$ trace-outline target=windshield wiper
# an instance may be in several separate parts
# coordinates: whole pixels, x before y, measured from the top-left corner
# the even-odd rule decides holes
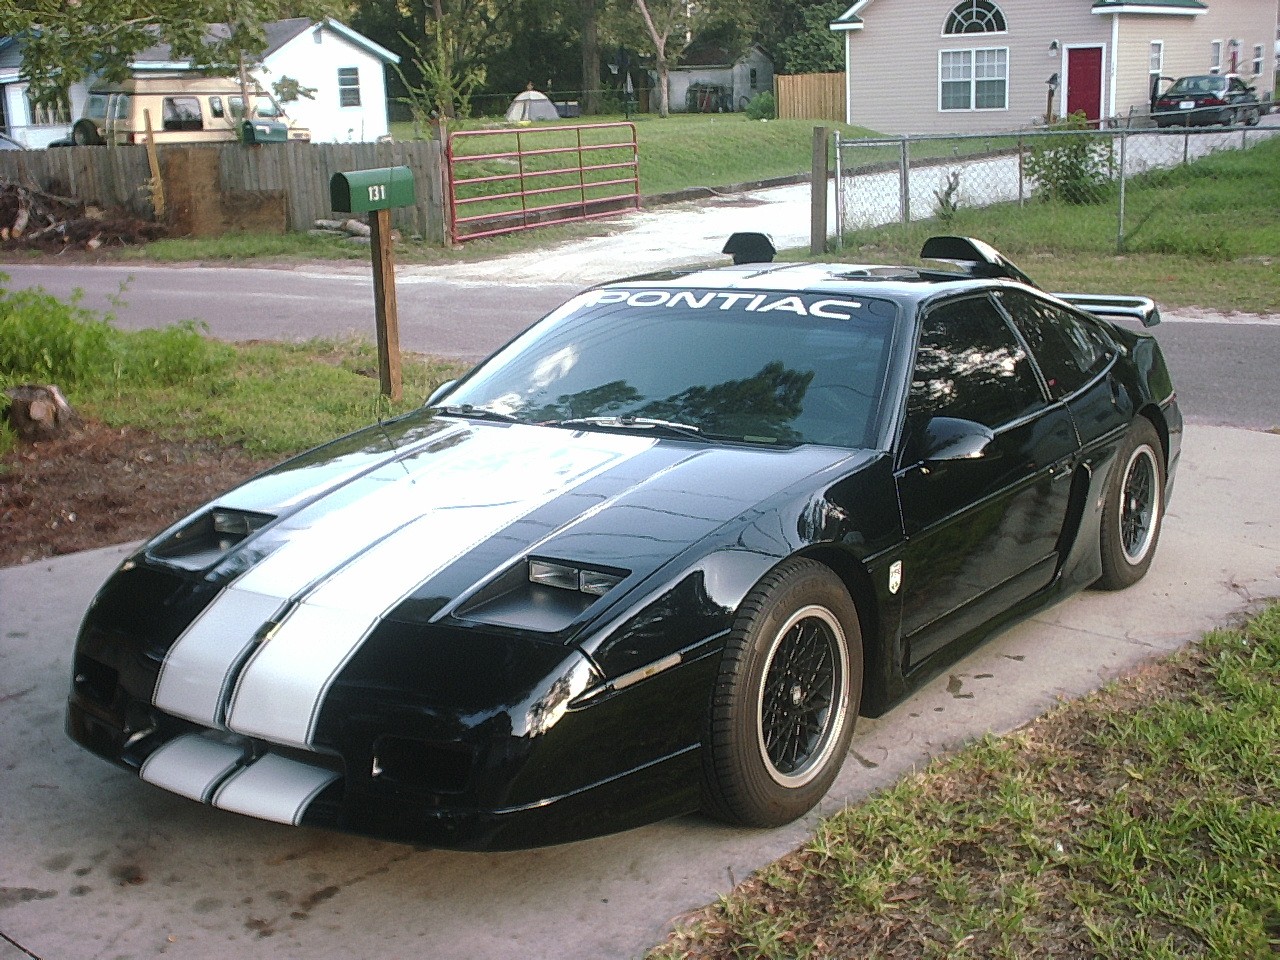
[[[441,414],[502,423],[520,423],[525,422],[511,414],[474,406],[470,404],[462,404],[460,405],[439,405],[428,408],[433,411]]]
[[[710,440],[698,426],[655,418],[628,415],[618,416],[591,416],[552,421],[552,425],[563,427],[600,427],[631,430],[643,430],[656,432],[685,439]]]

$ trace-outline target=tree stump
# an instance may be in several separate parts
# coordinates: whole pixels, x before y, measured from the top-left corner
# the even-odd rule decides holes
[[[5,415],[20,439],[26,442],[49,440],[77,433],[83,428],[83,420],[69,404],[57,385],[28,385],[14,386],[4,391],[10,401]]]

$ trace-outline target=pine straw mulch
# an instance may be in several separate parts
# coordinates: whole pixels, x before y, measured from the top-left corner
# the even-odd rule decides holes
[[[91,421],[78,436],[18,446],[0,459],[0,567],[21,564],[77,551],[150,537],[207,500],[269,466],[272,462],[211,442],[166,439],[136,428],[111,428]]]

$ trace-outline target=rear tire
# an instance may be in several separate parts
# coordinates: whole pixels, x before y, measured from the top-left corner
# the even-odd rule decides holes
[[[841,768],[855,724],[861,696],[863,653],[857,610],[842,582],[827,567],[813,560],[795,559],[783,563],[759,582],[743,602],[725,648],[714,689],[704,752],[704,807],[712,816],[740,826],[773,827],[788,823],[811,810],[827,792]]]
[[[1102,575],[1095,585],[1101,589],[1112,590],[1123,589],[1135,583],[1145,575],[1154,557],[1164,513],[1165,469],[1162,444],[1154,427],[1146,418],[1139,418],[1131,426],[1117,453],[1117,459],[1108,482],[1100,533]]]

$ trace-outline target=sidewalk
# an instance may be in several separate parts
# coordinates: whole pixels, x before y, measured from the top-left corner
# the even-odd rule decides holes
[[[203,807],[140,782],[73,745],[61,731],[76,626],[90,598],[127,549],[110,548],[0,571],[0,960],[175,956],[190,960],[392,957],[600,960],[635,957],[664,936],[672,919],[699,907],[806,838],[811,820],[773,831],[736,831],[691,816],[600,840],[522,853],[474,855],[431,851],[261,822]],[[1148,577],[1123,594],[1085,593],[1005,633],[877,721],[860,723],[845,770],[823,806],[829,810],[891,784],[927,760],[987,731],[1006,731],[1152,657],[1176,648],[1280,591],[1280,502],[1273,494],[1280,467],[1280,436],[1192,424],[1158,554]]]

